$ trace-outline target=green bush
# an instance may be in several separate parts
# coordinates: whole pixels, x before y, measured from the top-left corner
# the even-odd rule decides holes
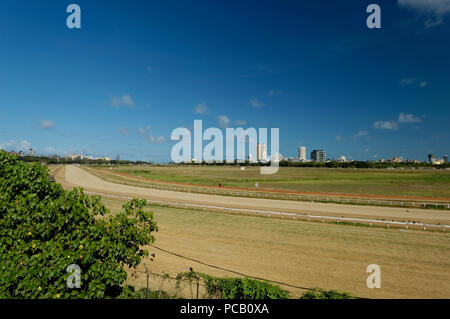
[[[350,294],[346,292],[342,292],[334,290],[330,290],[328,291],[319,289],[319,290],[305,292],[300,298],[301,299],[353,299],[353,298]]]
[[[47,168],[36,163],[26,163],[0,150],[0,298],[114,298],[134,295],[132,287],[122,287],[127,275],[124,267],[136,267],[148,252],[141,247],[155,241],[150,232],[158,230],[152,213],[143,211],[146,201],[135,199],[123,205],[124,212],[114,215],[110,215],[98,196],[86,196],[80,188],[69,192],[63,190],[59,184],[50,181]],[[69,273],[65,270],[69,264],[77,264],[81,270],[81,288],[69,289],[66,283]]]
[[[248,278],[217,278],[209,277],[206,281],[208,293],[212,296],[216,296],[225,299],[277,299],[288,298],[288,292],[266,281],[260,281]]]
[[[190,282],[202,279],[205,281],[207,292],[210,296],[223,299],[281,299],[289,297],[289,293],[281,288],[266,281],[261,281],[248,278],[218,278],[208,275],[192,271],[184,273],[180,273],[177,277],[178,280],[185,279],[189,280]]]

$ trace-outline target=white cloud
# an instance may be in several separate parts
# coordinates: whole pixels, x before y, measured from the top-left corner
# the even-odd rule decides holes
[[[42,120],[40,121],[41,123],[41,128],[46,129],[51,129],[55,127],[55,123],[53,121],[47,120]]]
[[[151,127],[150,126],[146,126],[144,129],[140,127],[138,128],[138,132],[139,134],[144,136],[149,142],[154,143],[162,143],[166,141],[166,140],[163,136],[155,137],[153,135],[151,131]]]
[[[194,110],[195,113],[198,114],[203,114],[210,113],[209,109],[206,104],[205,102],[201,102],[203,103],[199,103]]]
[[[399,115],[398,122],[401,123],[418,123],[422,121],[422,119],[411,114],[400,113]]]
[[[118,108],[123,106],[132,108],[133,106],[134,108],[134,102],[129,94],[125,94],[120,97],[111,97],[110,105],[115,108]]]
[[[218,122],[220,127],[224,128],[228,127],[229,123],[230,123],[230,119],[225,115],[221,115],[217,117],[219,120]]]
[[[5,143],[0,144],[0,149],[10,150],[19,151],[26,151],[30,149],[32,145],[28,140],[23,140],[18,143],[16,140],[12,140]]]
[[[22,140],[20,144],[20,149],[23,150],[27,150],[31,148],[31,142],[30,142],[27,140]]]
[[[264,103],[260,102],[257,98],[258,97],[252,97],[249,101],[249,103],[251,106],[256,108],[264,106]]]
[[[417,78],[409,77],[405,77],[407,78],[402,78],[399,83],[402,85],[407,85],[415,83],[417,80]]]
[[[10,141],[6,142],[5,142],[1,144],[0,145],[0,149],[9,150],[10,150],[16,146],[17,145],[17,141],[13,140]]]
[[[417,85],[421,88],[422,88],[426,87],[429,83],[426,81],[416,77],[404,77],[406,78],[402,78],[399,82],[400,85],[405,85],[403,86],[410,85]]]
[[[354,140],[356,140],[361,137],[368,136],[368,132],[364,130],[360,130],[360,131],[356,133],[353,137]]]
[[[398,0],[398,6],[406,8],[415,11],[419,15],[425,18],[425,24],[426,28],[435,26],[441,24],[444,16],[450,13],[450,0]]]
[[[397,130],[398,128],[398,124],[394,121],[378,121],[373,124],[374,128],[378,129],[389,130]]]

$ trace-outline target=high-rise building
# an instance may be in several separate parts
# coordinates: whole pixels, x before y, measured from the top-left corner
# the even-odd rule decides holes
[[[267,159],[267,145],[265,144],[257,144],[257,161],[266,161]]]
[[[433,154],[428,154],[428,157],[429,163],[433,163],[436,162],[436,156]]]
[[[443,157],[443,161],[444,163],[448,163],[448,155],[444,155]]]
[[[326,158],[326,152],[322,150],[313,150],[311,153],[311,160],[317,162],[325,162]]]
[[[298,157],[300,161],[306,161],[306,147],[302,146],[298,148]]]

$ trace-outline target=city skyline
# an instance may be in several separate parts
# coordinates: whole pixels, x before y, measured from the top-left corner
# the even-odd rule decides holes
[[[82,28],[72,31],[65,26],[65,3],[50,1],[27,4],[26,10],[13,0],[0,3],[0,66],[2,70],[0,77],[0,148],[18,151],[33,148],[37,153],[66,155],[76,153],[92,156],[161,162],[170,162],[170,151],[175,142],[170,141],[171,131],[178,126],[191,129],[194,119],[202,119],[207,127],[280,128],[280,153],[287,157],[296,157],[299,147],[327,150],[328,157],[364,160],[398,157],[427,161],[427,154],[449,154],[450,81],[448,77],[450,45],[441,39],[450,36],[449,12],[435,9],[425,13],[411,1],[379,1],[382,11],[382,29],[370,30],[365,26],[367,1],[356,3],[326,3],[330,10],[324,13],[321,4],[303,1],[282,5],[266,3],[200,2],[192,4],[177,4],[105,1],[77,1],[82,10]],[[428,20],[439,17],[435,24],[427,25]],[[174,16],[174,11],[185,12],[182,16]]]

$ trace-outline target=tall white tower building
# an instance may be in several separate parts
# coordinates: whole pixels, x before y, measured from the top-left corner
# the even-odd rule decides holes
[[[265,144],[257,144],[257,161],[266,161],[267,159],[267,145]]]
[[[298,148],[298,157],[300,161],[306,161],[306,147],[302,146]]]

